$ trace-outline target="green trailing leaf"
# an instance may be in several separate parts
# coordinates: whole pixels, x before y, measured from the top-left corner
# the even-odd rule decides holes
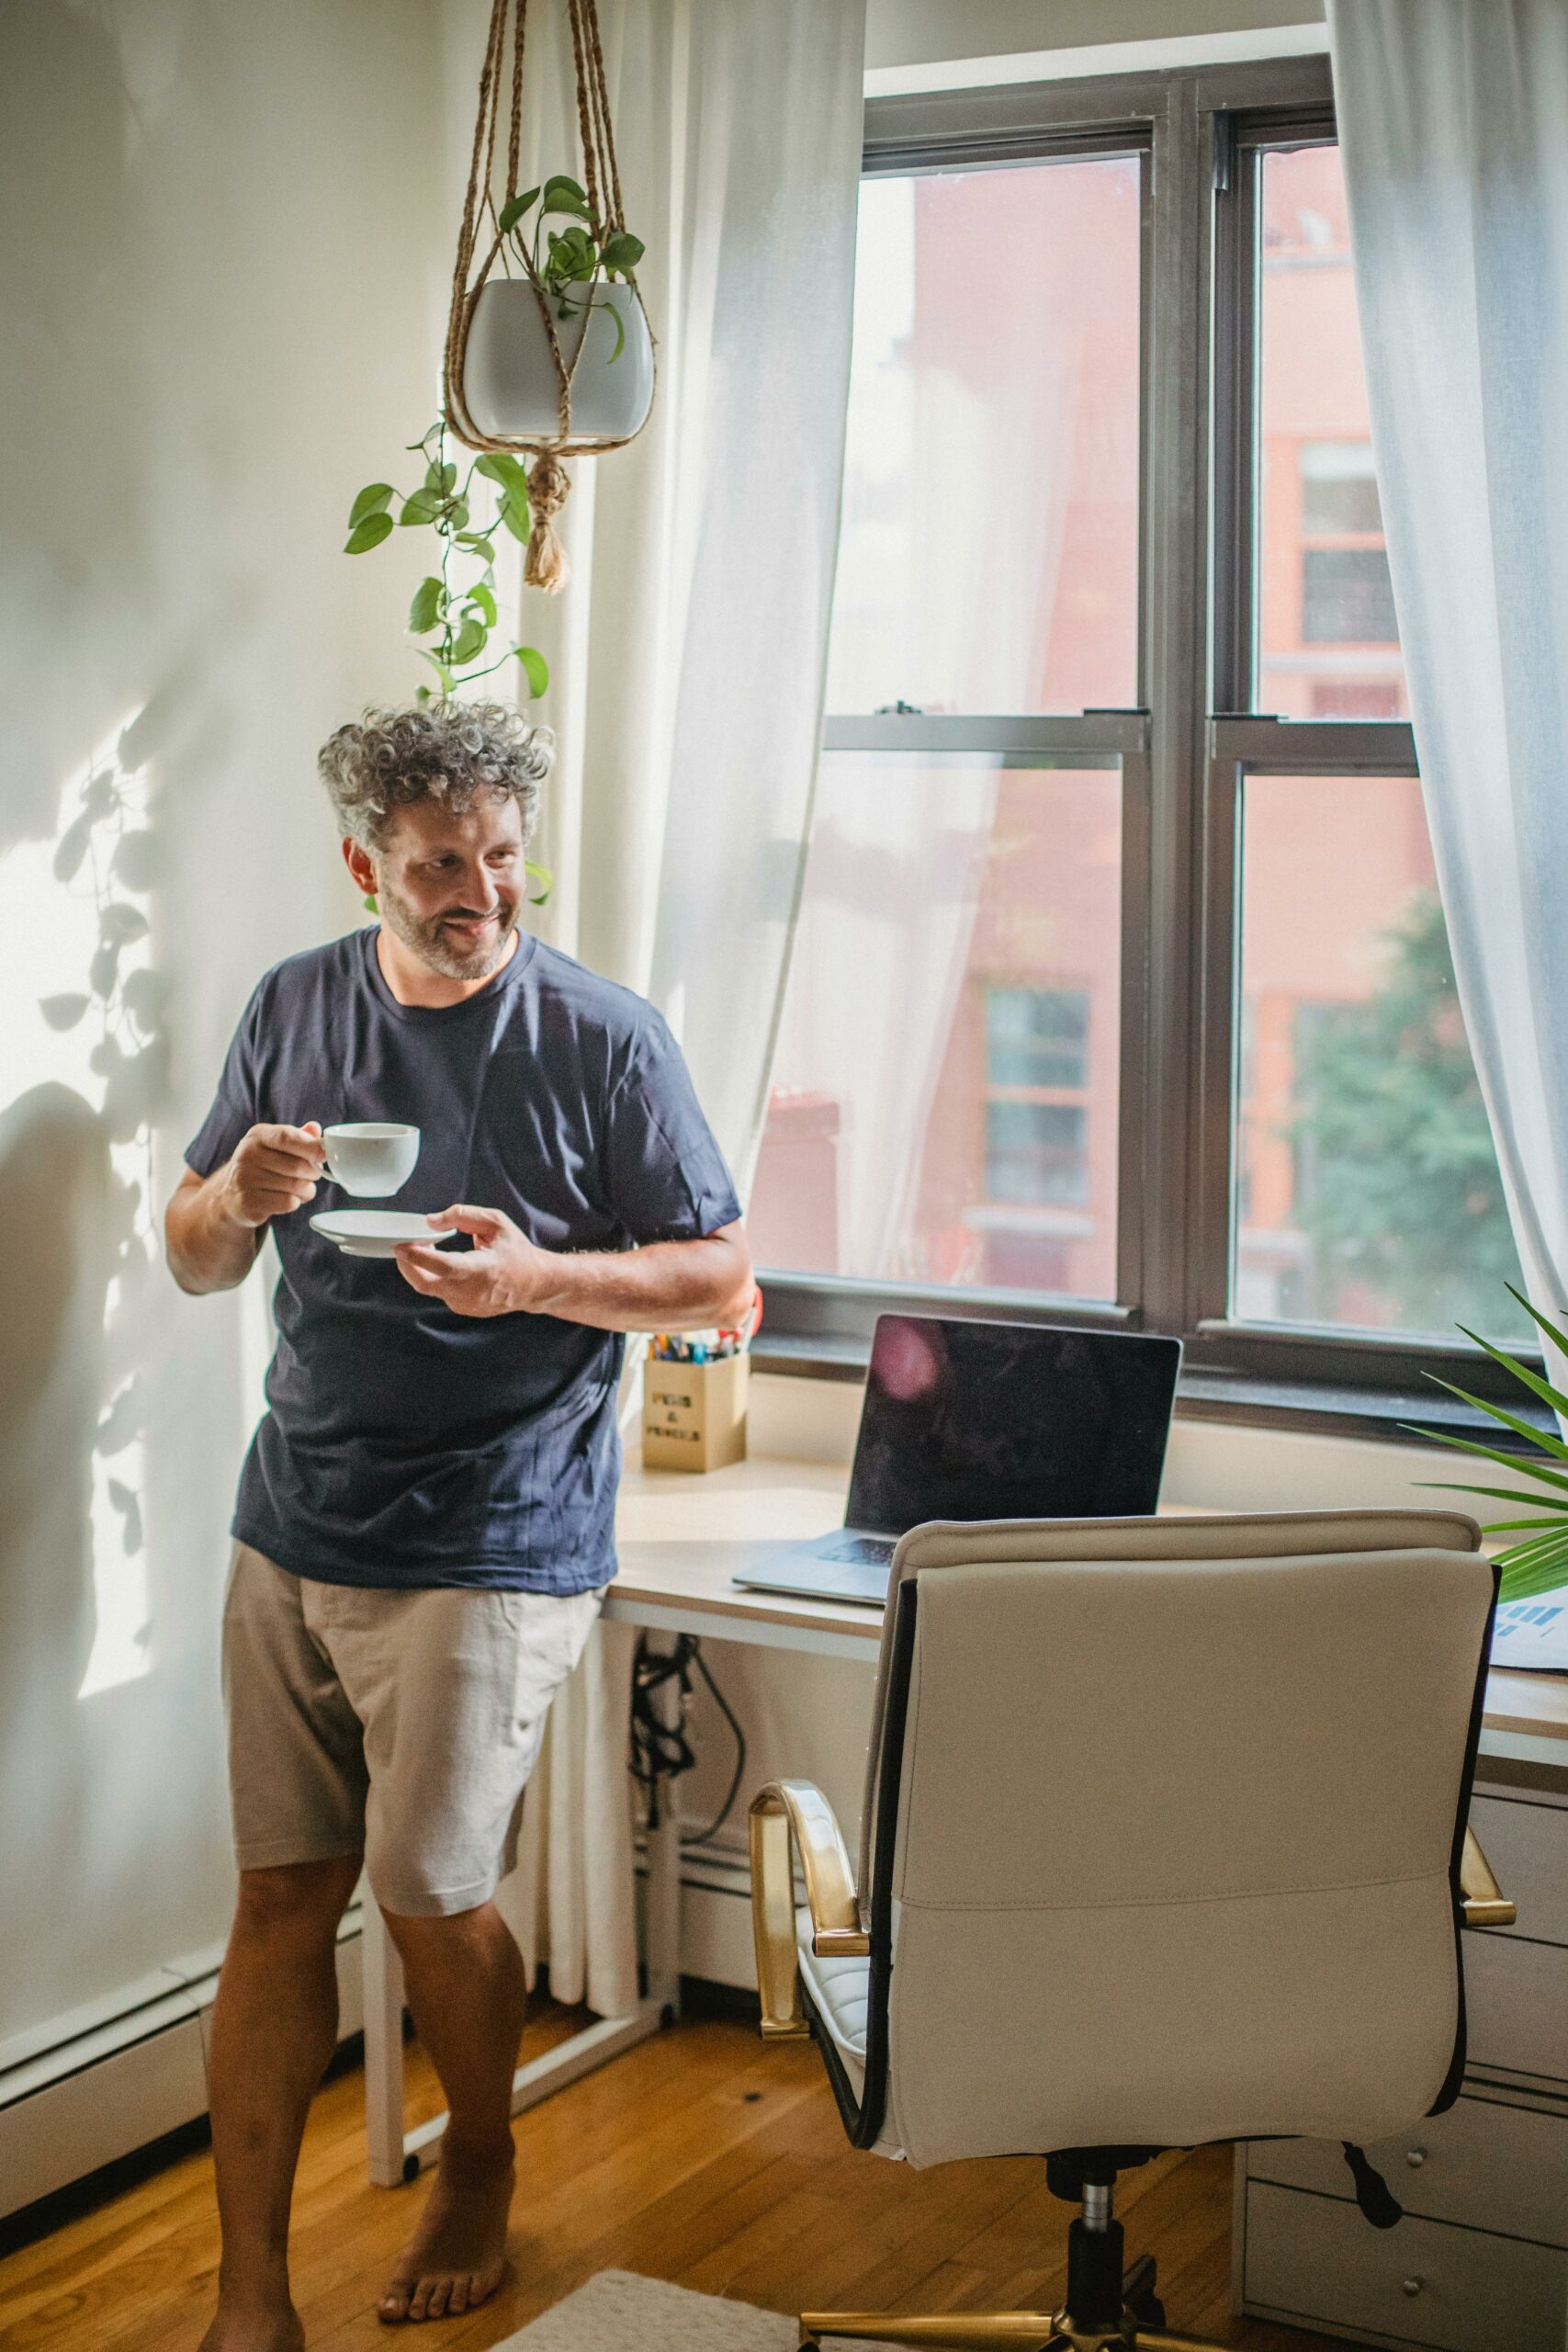
[[[443,526],[449,533],[455,534],[466,528],[470,519],[468,504],[459,498],[449,503],[441,517]]]
[[[349,526],[351,530],[371,514],[384,511],[389,507],[395,493],[393,485],[387,483],[372,483],[361,491],[354,501],[349,516]]]
[[[464,667],[475,661],[484,649],[489,632],[482,621],[471,616],[463,621],[451,649],[450,664],[453,670]]]
[[[628,275],[642,258],[646,249],[642,241],[628,232],[622,230],[613,233],[604,243],[602,256],[604,270],[615,275]]]
[[[528,903],[538,907],[547,903],[553,888],[553,874],[551,870],[532,861],[525,861],[525,874],[541,886],[536,892],[529,893]]]
[[[389,513],[379,510],[369,514],[353,529],[344,544],[344,552],[355,555],[370,550],[389,537],[393,527],[392,518]],[[406,510],[402,519],[408,520]]]
[[[541,213],[570,214],[585,221],[590,218],[585,192],[579,183],[567,175],[554,175],[547,179],[542,188]]]
[[[477,462],[476,470],[499,485],[504,492],[511,494],[525,505],[528,498],[526,469],[517,458],[508,452],[486,452]]]
[[[376,897],[372,895],[366,895],[362,900],[363,908],[373,915],[378,915],[378,905]],[[425,700],[429,700],[429,688],[421,688],[419,693]]]
[[[532,647],[520,646],[514,649],[516,657],[522,665],[527,677],[531,698],[536,698],[544,695],[548,685],[549,671],[545,657]]]
[[[619,358],[626,345],[625,326],[618,309],[612,303],[595,306],[606,311],[614,322],[615,332],[615,343],[606,363],[613,366]]]
[[[433,459],[427,468],[424,487],[443,498],[449,497],[456,486],[457,469],[454,462],[449,461],[443,463]]]
[[[398,519],[400,526],[406,526],[434,522],[440,512],[444,502],[438,493],[429,489],[423,489],[412,493],[405,502]]]
[[[442,616],[445,596],[442,581],[436,575],[429,575],[421,581],[412,602],[409,617],[409,630],[415,635],[425,634],[436,626]]]
[[[528,508],[519,503],[509,494],[502,503],[500,519],[513,537],[526,547],[531,535],[531,521]]]
[[[488,628],[496,626],[498,614],[495,596],[490,588],[481,583],[477,583],[466,593],[465,612],[471,610],[478,614]]]
[[[440,682],[444,696],[452,695],[454,682],[452,673],[446,663],[426,649],[419,648],[420,658],[423,660],[434,670]]]
[[[499,217],[499,228],[502,236],[510,232],[525,215],[541,194],[541,188],[537,186],[525,194],[513,196],[503,208]]]
[[[468,552],[479,557],[489,565],[494,559],[494,549],[491,538],[485,534],[469,530],[459,532],[455,535],[456,543]]]

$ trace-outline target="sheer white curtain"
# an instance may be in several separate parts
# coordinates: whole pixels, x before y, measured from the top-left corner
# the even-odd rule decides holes
[[[651,422],[630,448],[575,469],[576,489],[560,522],[574,576],[551,611],[530,599],[527,628],[552,661],[551,718],[562,739],[539,853],[558,876],[546,935],[597,969],[651,996],[680,1035],[704,1105],[744,1188],[760,1136],[811,812],[842,467],[862,136],[864,0],[626,0],[602,11],[627,221],[649,247],[639,277],[659,344],[659,390]],[[502,1898],[527,1957],[549,1956],[552,1991],[606,2011],[628,2007],[635,1985],[624,1760],[631,1644],[623,1628],[602,1627],[557,1705],[525,1834],[524,1862]]]
[[[910,1254],[916,1233],[914,1209],[928,1125],[964,981],[989,854],[998,793],[997,771],[981,766],[909,765],[888,776],[875,759],[839,752],[825,773],[812,848],[811,878],[796,945],[811,984],[791,991],[773,1073],[778,1086],[823,1091],[843,1107],[839,1155],[839,1265],[854,1276],[930,1279],[933,1271]]]
[[[1336,88],[1379,481],[1419,762],[1461,994],[1529,1293],[1548,1311],[1568,1299],[1568,16],[1562,0],[1327,0]]]

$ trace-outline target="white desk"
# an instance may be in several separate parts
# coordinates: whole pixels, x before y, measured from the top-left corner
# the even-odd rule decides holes
[[[649,1471],[628,1459],[616,1518],[623,1567],[604,1605],[605,1619],[663,1632],[874,1661],[880,1645],[881,1613],[852,1606],[739,1591],[729,1581],[750,1542],[807,1538],[841,1523],[849,1473],[841,1465],[763,1456],[705,1475]],[[512,2111],[520,2111],[658,2030],[678,2008],[680,1851],[673,1806],[665,1807],[662,1827],[649,1836],[645,1948],[646,1994],[633,2013],[597,2023],[516,2072]],[[446,2120],[442,2116],[408,2133],[402,2118],[402,1970],[369,1894],[364,1903],[365,2052],[370,2179],[393,2187],[434,2160]],[[1568,1791],[1568,1678],[1495,1673],[1490,1678],[1482,1746],[1489,1779]],[[692,1556],[697,1543],[727,1548]]]

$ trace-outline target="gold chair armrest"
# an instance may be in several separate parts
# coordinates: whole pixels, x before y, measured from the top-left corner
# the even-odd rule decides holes
[[[1467,1826],[1461,1865],[1461,1881],[1464,1923],[1467,1928],[1496,1928],[1515,1925],[1517,1917],[1515,1904],[1504,1896],[1472,1828]]]
[[[862,1928],[849,1856],[831,1807],[819,1789],[807,1781],[781,1781],[766,1784],[749,1809],[752,1915],[764,2039],[800,2038],[809,2033],[799,2001],[792,1850],[799,1851],[813,1932],[813,1951],[819,1957],[864,1956],[869,1951],[869,1938]]]

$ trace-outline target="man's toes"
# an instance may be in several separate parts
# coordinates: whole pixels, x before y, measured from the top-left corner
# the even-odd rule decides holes
[[[378,2315],[385,2323],[401,2323],[409,2317],[412,2290],[411,2282],[394,2279],[384,2290],[378,2304]]]
[[[426,2306],[425,2316],[431,2319],[437,2319],[446,2315],[448,2310],[453,2282],[450,2278],[443,2277],[433,2280]]]
[[[432,2281],[422,2279],[415,2286],[410,2300],[407,2315],[410,2322],[420,2322],[427,2317]]]
[[[471,2279],[468,2275],[459,2275],[451,2281],[446,2306],[447,2316],[462,2315],[468,2308]]]

